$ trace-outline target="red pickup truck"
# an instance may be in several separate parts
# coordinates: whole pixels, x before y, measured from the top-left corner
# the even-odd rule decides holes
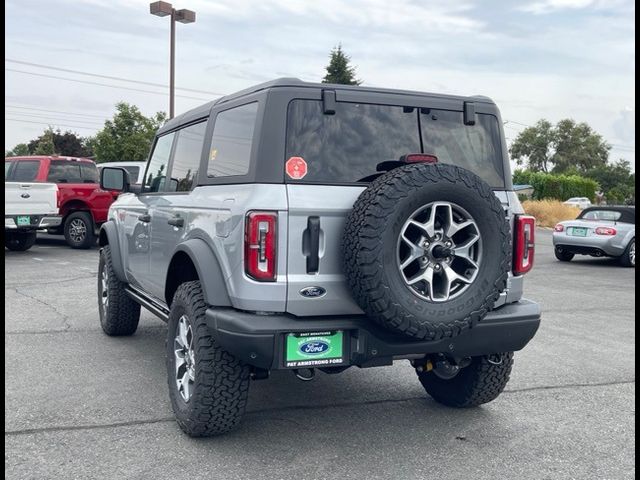
[[[62,217],[61,227],[54,230],[49,230],[49,233],[64,234],[67,243],[73,248],[90,248],[96,242],[96,231],[102,223],[106,222],[109,207],[119,193],[102,190],[99,185],[99,174],[95,163],[91,159],[82,158],[55,156],[24,156],[5,158],[5,181],[22,182],[49,182],[58,184],[58,203],[59,213]]]

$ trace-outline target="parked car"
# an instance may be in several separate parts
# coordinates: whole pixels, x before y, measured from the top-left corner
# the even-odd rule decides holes
[[[62,219],[58,212],[58,197],[59,193],[57,185],[53,183],[5,182],[5,247],[14,251],[25,251],[32,247],[36,240],[37,231],[56,227],[61,224]]]
[[[98,171],[100,172],[104,166],[113,167],[117,167],[124,168],[129,174],[130,180],[132,184],[141,184],[144,177],[144,173],[146,162],[140,161],[125,161],[121,162],[109,162],[105,163],[97,164]]]
[[[575,220],[564,221],[557,224],[554,229],[553,240],[556,258],[561,261],[571,261],[576,254],[598,257],[608,256],[617,257],[623,266],[635,267],[635,207],[625,206],[595,206],[583,210]]]
[[[170,398],[179,426],[190,436],[218,435],[237,426],[244,415],[250,380],[267,379],[271,370],[291,370],[299,379],[311,380],[316,370],[336,374],[351,366],[370,367],[390,365],[396,360],[410,360],[425,391],[439,402],[452,407],[474,407],[497,398],[509,380],[514,351],[522,349],[536,333],[540,322],[540,306],[522,297],[524,274],[533,267],[535,220],[525,214],[514,190],[498,107],[489,99],[304,82],[281,78],[201,106],[167,122],[156,134],[143,185],[130,187],[127,171],[104,166],[101,179],[103,188],[123,190],[101,229],[97,295],[101,327],[107,335],[131,335],[137,330],[141,305],[168,323],[166,362]]]
[[[590,200],[588,198],[584,197],[573,197],[563,202],[563,204],[568,205],[575,206],[581,209],[584,209],[591,206],[592,204]]]
[[[58,201],[59,213],[62,217],[62,222],[59,228],[48,229],[48,233],[59,234],[64,234],[67,244],[74,248],[88,248],[95,244],[97,228],[106,221],[109,207],[118,193],[106,191],[100,188],[98,171],[94,162],[90,159],[82,158],[55,156],[24,156],[5,158],[5,179],[9,181],[26,182],[49,182],[58,184]]]

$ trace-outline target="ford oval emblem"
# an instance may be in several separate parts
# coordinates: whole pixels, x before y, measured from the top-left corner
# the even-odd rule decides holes
[[[318,355],[323,353],[327,351],[331,346],[326,342],[321,340],[311,340],[313,341],[308,341],[300,345],[299,349],[301,353],[308,355]]]
[[[327,291],[323,288],[318,286],[310,286],[304,288],[300,290],[299,294],[304,297],[309,298],[319,298],[325,295]]]

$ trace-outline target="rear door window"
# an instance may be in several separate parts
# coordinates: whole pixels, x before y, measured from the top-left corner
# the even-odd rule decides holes
[[[39,170],[40,165],[40,161],[36,160],[27,160],[25,161],[19,161],[15,162],[15,166],[11,174],[11,181],[20,182],[31,182],[35,181]]]
[[[99,177],[98,170],[95,164],[91,163],[84,162],[80,163],[80,167],[83,181],[83,183],[99,183]]]
[[[82,177],[80,169],[80,162],[63,160],[50,161],[49,174],[47,180],[54,183],[82,183]]]

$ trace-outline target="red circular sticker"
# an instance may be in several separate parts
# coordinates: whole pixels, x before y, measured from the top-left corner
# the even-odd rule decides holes
[[[291,157],[286,163],[286,172],[289,177],[295,180],[302,179],[307,173],[307,164],[302,157]]]

